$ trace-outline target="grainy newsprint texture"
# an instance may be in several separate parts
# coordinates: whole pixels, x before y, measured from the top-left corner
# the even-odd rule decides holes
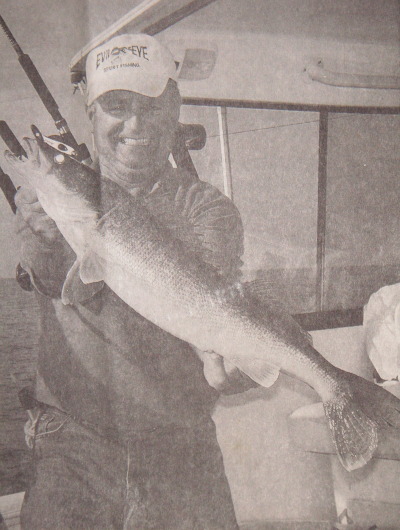
[[[400,529],[400,509],[400,412],[399,353],[400,343],[399,146],[400,128],[400,6],[397,0],[366,1],[265,0],[36,0],[0,1],[0,185],[0,528],[206,530],[329,529],[333,528]]]

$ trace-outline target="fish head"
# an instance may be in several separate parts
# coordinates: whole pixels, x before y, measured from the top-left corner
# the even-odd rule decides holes
[[[76,194],[92,203],[99,201],[100,185],[100,175],[89,167],[76,160],[65,151],[68,146],[61,142],[53,141],[51,146],[36,126],[32,125],[33,138],[24,138],[24,144],[27,156],[22,160],[9,153],[8,160],[27,183],[50,199],[66,195]],[[57,148],[52,145],[61,146]]]
[[[5,151],[5,157],[12,170],[12,175],[20,177],[24,185],[28,185],[37,189],[42,189],[45,183],[52,179],[52,175],[53,163],[50,157],[46,156],[35,139],[25,137],[22,142],[24,146],[24,153],[21,157],[9,151]]]
[[[31,128],[35,139],[24,139],[29,149],[27,154],[33,158],[34,162],[40,170],[41,176],[34,184],[38,187],[47,189],[49,185],[62,184],[65,188],[76,190],[83,189],[89,185],[93,184],[94,176],[97,181],[99,176],[89,168],[71,156],[67,149],[74,151],[65,144],[52,140],[50,145],[50,138],[45,138],[36,126],[32,124]]]

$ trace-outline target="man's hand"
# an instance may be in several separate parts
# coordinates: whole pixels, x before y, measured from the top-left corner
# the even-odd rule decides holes
[[[23,220],[30,228],[35,235],[43,239],[44,242],[50,245],[60,239],[61,235],[55,223],[44,211],[40,204],[35,190],[29,187],[25,187],[18,190],[15,197],[15,203],[17,207],[17,216],[19,217],[18,221]]]
[[[30,187],[19,188],[15,198],[17,208],[16,215],[16,229],[20,242],[20,266],[28,272],[32,283],[40,294],[53,298],[59,298],[68,272],[77,257],[58,229],[55,223],[45,212],[39,202],[35,190]],[[25,284],[20,285],[24,288]]]
[[[219,392],[226,395],[241,393],[251,388],[258,386],[254,381],[244,374],[236,367],[231,363],[218,354],[211,352],[204,352],[196,348],[194,349],[203,363],[203,372],[208,384]]]

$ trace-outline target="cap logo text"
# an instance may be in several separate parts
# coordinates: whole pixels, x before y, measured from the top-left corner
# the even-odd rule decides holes
[[[132,46],[116,47],[107,49],[97,54],[96,63],[96,69],[105,61],[110,59],[114,60],[118,58],[120,59],[125,54],[130,54],[144,59],[149,60],[147,53],[147,46],[131,45]]]

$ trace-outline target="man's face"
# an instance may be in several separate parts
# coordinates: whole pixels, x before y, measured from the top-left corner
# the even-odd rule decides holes
[[[179,94],[175,86],[169,83],[161,96],[153,98],[129,91],[121,90],[110,91],[99,97],[89,109],[89,116],[92,123],[95,143],[102,172],[105,176],[128,188],[146,182],[150,183],[156,181],[160,171],[165,165],[172,147],[179,116],[180,102]]]

